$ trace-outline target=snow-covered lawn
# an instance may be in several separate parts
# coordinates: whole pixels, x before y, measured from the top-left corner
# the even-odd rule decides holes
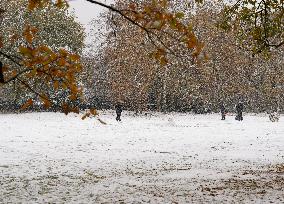
[[[106,111],[101,113],[100,118],[108,124],[104,125],[95,119],[80,120],[79,116],[55,113],[5,114],[0,114],[0,203],[155,203],[277,203],[284,203],[284,124],[283,115],[278,123],[271,123],[266,115],[245,115],[243,122],[235,121],[233,116],[227,117],[227,121],[221,121],[219,115],[164,114],[156,113],[146,116],[135,116],[131,113],[123,112],[121,124],[115,121],[114,112]]]

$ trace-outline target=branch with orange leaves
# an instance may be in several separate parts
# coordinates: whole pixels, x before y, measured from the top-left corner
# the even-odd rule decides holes
[[[122,17],[145,32],[151,41],[154,42],[154,39],[158,42],[153,44],[159,49],[167,50],[163,54],[170,54],[176,56],[178,55],[164,42],[161,39],[157,33],[161,31],[166,28],[169,28],[176,32],[180,33],[183,39],[177,38],[174,39],[184,44],[192,51],[194,59],[200,53],[201,43],[197,40],[195,35],[190,26],[187,25],[182,22],[184,15],[182,12],[172,13],[168,7],[169,0],[162,0],[158,1],[154,0],[148,4],[140,5],[140,6],[136,3],[125,4],[126,8],[119,9],[96,0],[86,0],[86,1],[96,5],[100,6],[120,15]],[[28,8],[32,10],[38,7],[42,7],[47,5],[52,4],[58,7],[64,7],[68,6],[68,0],[59,0],[55,1],[47,0],[29,0],[29,4]],[[202,2],[202,0],[194,0],[198,3]]]

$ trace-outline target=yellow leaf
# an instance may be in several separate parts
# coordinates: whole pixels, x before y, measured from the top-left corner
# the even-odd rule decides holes
[[[25,56],[31,57],[32,55],[32,50],[30,48],[22,46],[19,47],[19,52]]]
[[[67,89],[67,87],[66,83],[63,83],[61,84],[63,89]]]
[[[177,18],[181,18],[179,19],[184,18],[184,13],[183,12],[179,12],[175,14],[176,19]]]
[[[66,57],[68,54],[68,52],[67,51],[63,49],[59,49],[59,52],[62,57]]]
[[[73,61],[78,61],[80,58],[80,56],[78,55],[70,55],[70,59]]]

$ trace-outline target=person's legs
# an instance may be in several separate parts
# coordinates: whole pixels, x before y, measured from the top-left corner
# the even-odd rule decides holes
[[[242,121],[243,120],[242,113],[243,112],[238,112],[237,115],[237,119],[238,121]]]
[[[116,120],[119,121],[121,121],[120,117],[121,115],[122,114],[117,114]]]
[[[236,120],[240,121],[240,112],[237,112]]]

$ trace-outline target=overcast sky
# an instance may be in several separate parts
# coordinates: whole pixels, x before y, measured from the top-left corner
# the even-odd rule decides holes
[[[69,1],[70,5],[70,9],[75,11],[75,13],[78,18],[79,22],[80,22],[85,25],[87,25],[91,20],[99,15],[99,13],[103,11],[105,9],[100,6],[96,5],[86,1],[87,0],[71,0],[73,1]],[[102,0],[100,1],[107,4],[110,4],[114,1],[112,0]]]
[[[104,11],[106,11],[106,9],[102,7],[92,3],[88,2],[85,0],[71,0],[70,2],[69,0],[70,10],[74,12],[77,17],[78,22],[84,25],[86,33],[86,37],[85,42],[86,44],[85,51],[88,52],[92,49],[99,45],[101,41],[97,38],[92,35],[93,31],[91,30],[96,30],[96,28],[95,27],[90,25],[90,23],[93,19],[98,18],[99,14]],[[110,5],[115,0],[100,0],[100,2]]]

